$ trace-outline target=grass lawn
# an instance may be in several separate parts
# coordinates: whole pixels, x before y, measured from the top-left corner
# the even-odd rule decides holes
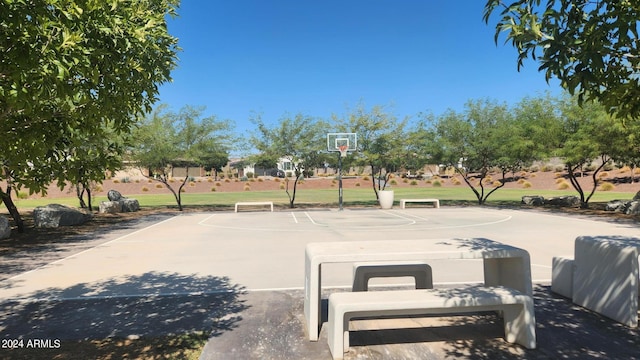
[[[273,201],[275,205],[285,207],[289,206],[289,199],[284,190],[272,191],[217,192],[199,193],[186,193],[182,195],[182,203],[184,207],[197,206],[232,207],[237,201]],[[427,197],[440,199],[443,204],[455,202],[468,202],[472,204],[477,202],[475,195],[468,187],[446,188],[400,188],[394,189],[396,202],[401,198],[414,198]],[[488,198],[487,204],[519,204],[523,195],[540,195],[547,198],[565,195],[577,195],[576,191],[564,190],[539,190],[533,191],[525,189],[499,189]],[[299,190],[296,194],[295,204],[299,205],[338,206],[338,193],[337,189],[307,189]],[[355,189],[345,189],[343,193],[343,206],[373,206],[377,204],[373,190],[367,187]],[[143,194],[129,196],[138,200],[142,207],[167,207],[176,206],[176,201],[172,194],[168,192],[164,194]],[[26,210],[52,203],[57,203],[72,206],[78,206],[78,200],[74,197],[51,199],[20,199],[15,201],[17,207],[21,210]],[[629,199],[634,195],[623,192],[613,192],[597,191],[589,202],[605,202],[616,199]],[[102,201],[107,201],[106,196],[98,196],[93,199],[94,208]]]

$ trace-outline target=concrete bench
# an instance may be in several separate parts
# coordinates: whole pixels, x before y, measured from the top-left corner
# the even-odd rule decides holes
[[[465,313],[483,311],[497,311],[503,315],[505,337],[506,341],[519,344],[529,349],[536,349],[535,318],[533,300],[531,296],[509,288],[501,287],[489,287],[476,286],[467,288],[412,290],[397,290],[385,291],[332,293],[329,297],[328,324],[328,343],[333,359],[342,359],[349,346],[349,321],[353,318],[367,318],[438,314]]]
[[[255,202],[239,202],[235,203],[235,212],[239,212],[238,211],[239,206],[270,206],[270,209],[272,213],[273,211],[273,202],[269,201],[257,201]]]
[[[424,199],[400,199],[400,205],[402,209],[405,209],[406,205],[406,203],[410,202],[417,203],[433,203],[435,208],[439,208],[440,206],[439,200],[437,199],[426,198]]]
[[[575,262],[573,258],[560,256],[552,257],[552,272],[551,291],[565,297],[572,299],[573,295],[573,281],[575,269]]]
[[[427,263],[407,262],[366,262],[364,263],[355,263],[353,269],[353,282],[352,291],[368,291],[368,283],[371,278],[390,277],[413,277],[415,281],[415,285],[416,289],[428,289],[433,288],[432,269]]]

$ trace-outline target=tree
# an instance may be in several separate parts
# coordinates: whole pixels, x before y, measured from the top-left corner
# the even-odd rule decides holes
[[[567,97],[561,104],[563,127],[563,135],[562,144],[558,152],[565,162],[571,186],[580,194],[580,208],[588,208],[590,200],[600,183],[599,173],[604,167],[618,156],[624,156],[629,147],[627,140],[627,130],[623,125],[621,121],[608,115],[603,107],[595,102],[579,106],[575,98]],[[594,160],[598,160],[596,167],[591,174],[592,187],[588,195],[579,180],[582,175],[584,166],[591,164]]]
[[[290,208],[294,208],[298,182],[303,176],[304,170],[318,167],[323,163],[321,154],[324,149],[325,142],[323,136],[326,132],[326,124],[321,120],[300,114],[294,116],[286,115],[281,118],[278,123],[270,126],[263,121],[260,115],[256,115],[252,120],[257,126],[257,130],[250,140],[260,154],[259,159],[262,164],[276,163],[280,159],[286,159],[291,163],[294,176],[292,193],[289,189],[289,181],[286,182],[286,192],[289,198]]]
[[[510,41],[518,52],[518,69],[523,66],[524,59],[531,58],[540,62],[539,70],[545,72],[546,79],[558,78],[562,86],[572,94],[577,94],[580,105],[585,100],[597,100],[612,114],[622,117],[636,118],[640,117],[640,83],[638,78],[640,66],[638,27],[640,16],[640,2],[625,0],[521,0],[515,1],[487,0],[484,11],[484,20],[488,23],[492,14],[498,11],[500,18],[497,23],[495,38],[496,42],[502,32],[507,32],[506,41]]]
[[[523,140],[523,135],[506,106],[487,100],[481,101],[471,101],[466,104],[464,113],[460,113],[450,110],[435,120],[435,145],[440,149],[434,152],[434,159],[439,162],[455,169],[475,195],[479,205],[483,205],[489,196],[505,185],[507,173],[515,171],[531,160],[531,152],[526,150],[526,144]],[[501,178],[495,181],[489,177],[494,168],[500,170]],[[491,189],[484,189],[488,183]]]
[[[157,97],[159,84],[170,80],[170,73],[177,61],[177,39],[167,34],[166,15],[176,15],[178,0],[151,0],[143,2],[81,2],[70,0],[0,1],[0,53],[0,139],[0,180],[6,180],[10,185],[4,190],[0,189],[0,195],[21,231],[22,222],[11,198],[11,189],[28,188],[30,192],[46,193],[47,186],[61,173],[62,159],[70,142],[85,138],[95,130],[108,126],[116,135],[127,133],[136,120],[135,115],[151,108]]]
[[[189,178],[188,171],[191,166],[205,164],[213,158],[222,156],[228,158],[228,153],[232,139],[230,131],[232,125],[227,121],[220,121],[214,116],[202,118],[204,108],[184,107],[177,113],[167,111],[165,106],[160,106],[145,118],[135,132],[133,142],[135,146],[131,151],[133,158],[139,167],[147,169],[145,177],[162,183],[173,194],[180,211],[183,211],[182,198],[182,191]],[[176,190],[172,185],[172,168],[180,165],[186,167],[186,175]]]
[[[378,200],[378,191],[385,189],[393,173],[402,168],[406,153],[404,148],[406,137],[405,132],[406,120],[399,121],[395,116],[386,112],[383,106],[373,106],[369,111],[361,104],[343,119],[337,119],[341,131],[357,133],[358,143],[356,152],[353,157],[347,157],[347,164],[352,163],[370,167],[372,175],[372,188]]]

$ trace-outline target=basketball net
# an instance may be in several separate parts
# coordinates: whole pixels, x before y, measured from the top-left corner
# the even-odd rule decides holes
[[[344,158],[347,156],[348,149],[348,145],[341,145],[337,147],[339,148],[338,149],[340,153],[340,155],[343,159]]]

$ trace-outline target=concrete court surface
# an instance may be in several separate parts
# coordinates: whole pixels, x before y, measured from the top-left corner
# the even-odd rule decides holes
[[[142,227],[100,235],[95,245],[42,266],[4,279],[0,284],[0,334],[3,338],[21,336],[65,338],[147,335],[213,328],[213,337],[203,353],[202,359],[328,358],[328,348],[324,337],[317,343],[309,343],[304,337],[302,307],[302,289],[304,273],[304,247],[307,242],[482,237],[527,249],[531,256],[533,282],[537,284],[548,284],[551,277],[551,257],[573,254],[573,240],[580,235],[640,235],[637,224],[554,214],[539,211],[468,207],[445,207],[438,209],[419,207],[390,210],[368,209],[322,210],[190,213],[165,218]],[[460,283],[479,282],[482,278],[481,261],[459,260],[432,263],[435,286],[452,286]],[[412,358],[405,351],[422,351],[421,358],[446,358],[432,340],[424,349],[424,338],[418,337],[408,345],[383,345],[384,351],[364,354],[379,345],[355,347],[352,358]],[[351,284],[351,266],[329,265],[323,273],[323,286],[328,289],[345,289]],[[495,319],[471,319],[465,316],[463,322],[475,324],[469,329],[482,335],[496,331]],[[559,303],[571,308],[570,302],[549,296],[544,287],[537,287],[537,311],[541,311],[539,303]],[[281,358],[269,351],[286,348],[301,349]],[[377,281],[386,285],[404,286],[407,279]],[[404,339],[402,343],[413,337],[387,331],[387,337]],[[521,356],[512,346],[499,354]],[[463,325],[452,334],[455,341],[459,332],[469,330]],[[443,343],[452,336],[439,335],[438,340]],[[494,330],[475,328],[483,323]],[[500,334],[489,337],[499,342]],[[539,338],[545,338],[539,324]],[[110,314],[108,320],[100,311]]]

